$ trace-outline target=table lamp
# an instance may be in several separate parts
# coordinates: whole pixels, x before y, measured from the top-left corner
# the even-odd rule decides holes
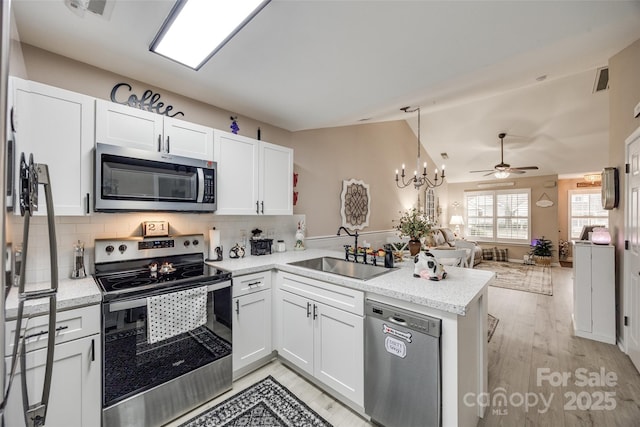
[[[455,225],[455,227],[454,231],[456,235],[460,235],[460,225],[464,225],[464,221],[462,216],[460,215],[453,215],[450,220],[449,224],[451,225]]]

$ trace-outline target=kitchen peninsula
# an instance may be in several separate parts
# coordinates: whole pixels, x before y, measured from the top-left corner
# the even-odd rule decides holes
[[[447,267],[447,279],[437,282],[413,277],[413,262],[407,261],[397,264],[395,269],[372,279],[364,281],[292,265],[287,263],[325,256],[343,258],[343,253],[332,251],[311,249],[304,251],[297,251],[227,260],[209,263],[232,272],[234,279],[234,309],[242,306],[235,299],[235,284],[247,276],[249,289],[257,276],[271,273],[272,319],[273,342],[272,350],[306,377],[358,412],[365,413],[362,404],[364,367],[362,359],[357,367],[353,366],[344,380],[334,378],[339,374],[330,375],[331,367],[313,368],[314,360],[309,361],[288,349],[281,336],[284,328],[288,327],[282,317],[286,311],[283,296],[300,285],[303,311],[305,300],[308,316],[313,305],[313,319],[316,318],[316,306],[324,307],[317,300],[342,309],[357,322],[352,332],[361,334],[365,300],[369,299],[441,319],[442,385],[441,392],[442,426],[475,426],[485,409],[478,405],[475,397],[487,392],[487,286],[494,277],[491,272],[463,268]],[[362,340],[352,339],[344,342],[357,341],[361,347],[342,349],[345,357],[351,353],[362,354]],[[240,345],[234,339],[234,353]],[[349,365],[345,358],[340,360],[342,365]],[[326,347],[322,352],[326,360]],[[315,360],[315,364],[328,362]]]

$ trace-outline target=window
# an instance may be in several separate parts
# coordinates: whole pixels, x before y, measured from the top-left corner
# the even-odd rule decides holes
[[[583,226],[588,225],[601,225],[608,228],[608,212],[602,208],[601,193],[601,189],[593,190],[573,190],[569,191],[569,221],[570,239],[579,239]]]
[[[425,214],[430,221],[436,222],[436,204],[435,193],[433,189],[430,188],[425,191]]]
[[[466,226],[466,235],[479,240],[518,243],[530,243],[530,189],[520,189],[516,190],[510,190],[479,192],[465,192]]]

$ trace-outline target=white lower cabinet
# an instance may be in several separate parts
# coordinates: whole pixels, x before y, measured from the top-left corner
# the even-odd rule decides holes
[[[271,320],[272,308],[271,271],[259,273],[233,277],[233,318],[232,322],[233,346],[233,365],[234,377],[250,364],[256,362],[272,353],[272,324]]]
[[[99,327],[100,312],[98,306],[93,306],[93,311],[86,307],[82,309],[84,324],[91,327],[84,329],[85,337],[59,343],[55,345],[51,387],[46,420],[46,427],[66,427],[70,426],[87,427],[99,426],[101,422],[101,342],[99,330],[94,330],[93,326]],[[26,349],[27,383],[29,402],[33,404],[41,400],[46,361],[46,348],[41,348],[44,343],[41,336]],[[25,425],[21,389],[21,372],[18,364],[18,370],[14,379],[5,414],[5,426],[21,427]],[[72,313],[78,310],[57,313],[62,317],[78,318]],[[7,339],[12,335],[11,326],[15,326],[15,322],[7,322]],[[10,370],[11,357],[5,357],[6,373]]]
[[[280,356],[360,406],[363,406],[364,388],[364,369],[363,296],[362,292],[287,273],[279,274],[276,304],[277,315],[276,320],[277,349]]]

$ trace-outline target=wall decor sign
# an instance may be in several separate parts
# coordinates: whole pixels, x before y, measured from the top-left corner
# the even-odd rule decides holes
[[[174,107],[170,105],[165,105],[165,103],[160,101],[161,95],[148,89],[139,98],[136,94],[131,94],[132,86],[126,83],[118,83],[112,88],[110,96],[111,101],[120,104],[163,115],[170,117],[174,117],[178,115],[184,116],[184,112],[177,112],[170,114]],[[126,87],[130,93],[127,99],[123,100],[126,95],[126,91],[122,87]],[[125,91],[125,95],[121,94]]]
[[[341,199],[341,208],[342,226],[352,230],[361,230],[369,225],[370,207],[370,198],[369,185],[360,180],[350,179],[352,180],[343,180]]]

